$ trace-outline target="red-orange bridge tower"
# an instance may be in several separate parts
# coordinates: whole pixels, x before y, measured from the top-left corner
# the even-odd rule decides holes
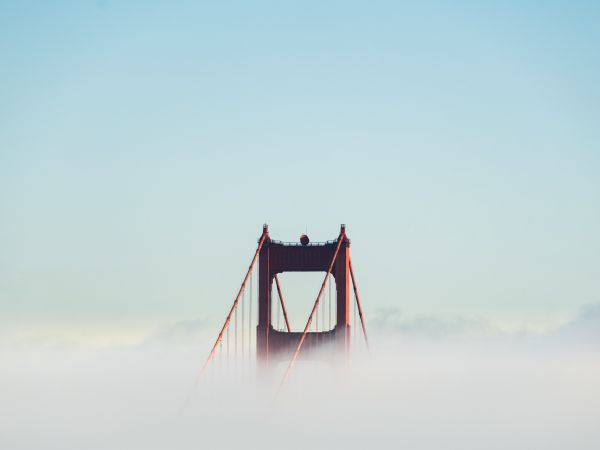
[[[226,342],[226,354],[228,359],[230,352],[230,332],[229,327],[233,320],[234,357],[238,355],[238,305],[242,304],[241,317],[241,354],[243,359],[246,346],[244,342],[244,302],[246,287],[250,279],[248,319],[252,314],[252,273],[255,265],[258,260],[258,315],[257,322],[249,322],[248,331],[256,324],[256,359],[264,366],[270,360],[277,360],[287,356],[291,359],[284,379],[286,379],[302,349],[302,355],[311,355],[315,349],[327,347],[338,353],[348,353],[350,341],[350,281],[352,281],[353,290],[365,342],[368,348],[368,343],[363,314],[358,293],[350,256],[350,241],[346,234],[346,227],[342,224],[337,239],[326,242],[310,243],[307,236],[302,235],[299,243],[288,243],[272,240],[269,235],[268,227],[265,223],[254,256],[223,326],[212,348],[202,371],[206,369],[218,350],[222,352],[224,337]],[[303,331],[295,333],[291,330],[279,281],[278,275],[286,272],[324,272],[325,276]],[[331,275],[335,280],[335,300],[336,307],[335,322],[329,329],[321,331],[309,331]],[[284,314],[287,331],[279,330],[273,327],[272,319],[273,289],[274,283],[277,289],[278,299]],[[249,335],[248,344],[252,341]]]
[[[350,272],[350,241],[346,235],[343,224],[338,239],[326,242],[307,243],[286,243],[270,239],[266,224],[263,229],[263,234],[266,238],[259,253],[258,272],[259,285],[258,296],[257,355],[259,362],[284,355],[289,356],[293,351],[302,337],[303,332],[279,331],[274,328],[272,322],[272,301],[273,285],[278,274],[286,272],[331,272],[335,280],[336,292],[336,318],[334,328],[327,331],[307,331],[304,344],[305,352],[334,342],[347,352],[350,336],[350,294],[349,290]],[[278,280],[276,284],[280,295]]]

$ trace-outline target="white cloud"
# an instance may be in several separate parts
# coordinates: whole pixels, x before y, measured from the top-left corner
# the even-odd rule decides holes
[[[369,326],[385,331],[371,334],[372,355],[355,354],[345,368],[329,362],[300,362],[275,402],[274,393],[285,364],[278,366],[272,378],[259,382],[248,359],[239,365],[216,364],[196,389],[191,389],[219,326],[205,318],[166,324],[130,345],[73,345],[47,334],[4,342],[0,349],[0,424],[0,449],[122,449],[133,450],[249,448],[383,448],[491,450],[508,448],[590,450],[600,448],[600,432],[596,424],[600,411],[600,305],[590,305],[574,318],[555,330],[536,335],[504,332],[485,320],[476,318],[408,317],[393,309],[374,311]]]

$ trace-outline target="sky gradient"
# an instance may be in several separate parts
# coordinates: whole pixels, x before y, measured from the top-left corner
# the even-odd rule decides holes
[[[430,2],[418,5],[399,2],[186,2],[1,2],[0,20],[0,329],[11,331],[49,329],[146,329],[170,322],[200,318],[222,321],[242,278],[265,221],[274,239],[295,240],[306,228],[312,240],[334,239],[344,222],[352,242],[352,255],[366,312],[393,307],[408,315],[477,316],[508,326],[550,327],[569,319],[583,306],[600,302],[600,6],[594,2]],[[304,291],[311,303],[319,287],[311,284]]]

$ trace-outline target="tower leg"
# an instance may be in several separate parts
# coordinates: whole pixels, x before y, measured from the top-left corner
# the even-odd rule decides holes
[[[336,302],[337,306],[336,323],[336,342],[342,347],[345,354],[349,353],[350,345],[350,296],[349,283],[350,279],[349,264],[349,247],[348,242],[344,241],[341,246],[336,259],[334,273],[336,285]]]
[[[257,361],[259,365],[267,365],[269,354],[269,332],[271,320],[270,302],[271,286],[272,281],[270,276],[269,255],[269,246],[265,245],[261,251],[259,256],[258,287],[258,314],[257,337]]]

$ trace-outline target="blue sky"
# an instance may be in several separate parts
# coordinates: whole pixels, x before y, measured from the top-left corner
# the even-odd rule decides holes
[[[225,314],[251,256],[263,222],[269,222],[273,237],[292,241],[307,228],[312,240],[334,239],[342,222],[347,224],[366,311],[393,306],[410,315],[481,316],[508,325],[550,326],[571,317],[583,305],[600,302],[600,28],[600,7],[593,2],[430,2],[417,5],[399,2],[213,2],[104,2],[3,2],[0,8],[0,303],[0,326],[13,330],[64,327],[135,328],[205,316],[218,319]],[[318,285],[304,291],[310,303]]]

